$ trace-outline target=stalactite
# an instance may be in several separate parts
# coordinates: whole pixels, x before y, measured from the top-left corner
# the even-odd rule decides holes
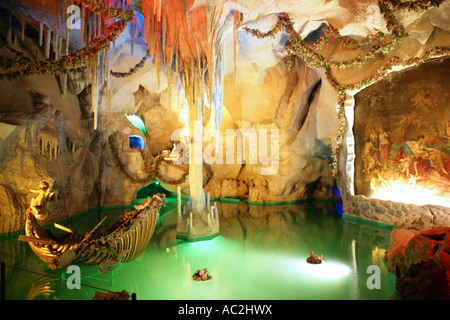
[[[92,109],[94,113],[94,130],[96,130],[98,125],[98,108],[99,80],[99,72],[98,68],[99,64],[99,55],[96,55],[98,56],[92,58],[90,62],[90,69],[91,89],[92,105]]]
[[[181,98],[181,88],[182,90],[181,83],[181,79],[179,78],[177,82],[177,90],[178,104],[178,108],[179,120],[181,123],[181,103],[182,105]]]
[[[50,55],[51,37],[52,30],[48,27],[46,31],[45,48],[45,59],[49,59]]]
[[[58,60],[61,56],[62,38],[57,35],[56,35],[54,51],[55,56],[55,60]],[[56,31],[55,34],[57,34]]]
[[[87,14],[88,18],[87,33],[87,43],[90,43],[92,41],[93,35],[92,36],[93,30],[93,13],[92,15],[89,11]]]
[[[45,157],[47,157],[47,155],[50,160],[57,160],[57,159],[60,154],[60,148],[58,143],[58,139],[52,135],[45,132],[39,132],[37,139],[41,155]]]
[[[65,46],[65,55],[68,55],[69,53],[69,49],[70,39],[69,32],[70,32],[68,27],[66,23],[66,29]]]
[[[92,25],[93,33],[92,31],[93,37],[94,40],[99,34],[98,31],[99,19],[99,15],[95,14],[93,14],[93,21]]]
[[[20,19],[21,27],[21,41],[24,41],[25,37],[26,22],[25,17],[21,16],[20,15],[19,21]]]
[[[38,22],[39,26],[39,46],[42,46],[43,34],[44,24],[42,22]]]
[[[84,40],[86,43],[85,38],[85,3],[83,2],[81,2],[81,8],[80,12],[81,22],[81,28],[80,32],[81,36],[81,40]]]
[[[65,73],[61,75],[62,77],[62,93],[65,94],[67,90],[67,85],[68,77],[67,73]]]
[[[57,155],[58,143],[56,141],[52,141],[52,151],[51,149],[53,160],[56,160],[57,159]]]
[[[106,63],[105,73],[106,85],[106,89],[108,97],[107,96],[108,104],[108,110],[111,110],[111,87],[110,83],[111,78],[110,71],[110,57],[109,50],[110,52],[110,47],[109,45],[106,49],[105,53],[106,55],[105,59]]]

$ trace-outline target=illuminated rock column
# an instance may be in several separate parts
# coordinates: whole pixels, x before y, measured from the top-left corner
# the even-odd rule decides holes
[[[203,130],[202,125],[203,111],[203,103],[202,98],[199,98],[195,106],[190,107],[189,112],[189,134],[190,138],[189,145],[189,205],[182,214],[177,214],[177,238],[189,241],[193,241],[211,239],[219,234],[219,223],[217,206],[209,207],[210,203],[210,197],[206,198],[203,187],[203,163],[202,140]],[[178,200],[177,209],[181,206],[179,196]],[[178,213],[182,210],[178,209]]]
[[[191,201],[191,211],[193,215],[200,214],[204,211],[203,196],[203,170],[202,147],[202,127],[203,111],[202,113],[203,105],[203,101],[200,94],[199,100],[196,105],[190,108],[189,113],[189,134],[190,138],[189,147],[189,181]]]

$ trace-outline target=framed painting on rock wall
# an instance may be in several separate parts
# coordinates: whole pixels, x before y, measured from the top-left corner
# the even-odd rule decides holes
[[[355,95],[355,115],[353,131],[355,142],[355,173],[354,180],[355,194],[371,197],[384,193],[390,195],[391,199],[384,199],[402,202],[401,197],[409,197],[430,195],[436,199],[450,199],[450,80],[450,58],[440,58],[415,67],[392,73],[377,83],[364,89]]]

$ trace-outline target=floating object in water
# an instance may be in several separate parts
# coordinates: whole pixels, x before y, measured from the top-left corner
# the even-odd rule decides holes
[[[166,204],[165,194],[158,194],[144,200],[136,206],[135,210],[126,214],[102,232],[96,230],[106,218],[105,216],[89,233],[84,235],[66,230],[66,234],[55,233],[41,227],[29,208],[26,212],[25,236],[19,236],[19,241],[27,241],[34,253],[52,269],[58,269],[63,268],[70,264],[98,264],[100,271],[106,273],[112,271],[121,263],[133,260],[139,256],[147,246],[155,229],[160,208]]]
[[[321,264],[323,260],[327,261],[325,260],[327,259],[323,258],[323,255],[315,256],[313,251],[309,251],[310,256],[306,259],[306,262],[310,264]]]
[[[208,271],[207,268],[203,268],[205,269],[197,270],[192,277],[194,281],[201,282],[205,281],[213,279],[212,278],[212,276],[210,276]]]

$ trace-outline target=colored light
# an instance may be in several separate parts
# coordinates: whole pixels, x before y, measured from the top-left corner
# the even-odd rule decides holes
[[[130,148],[138,148],[142,150],[145,150],[145,146],[144,139],[140,136],[132,135],[134,136],[129,136],[129,144]]]
[[[298,262],[298,266],[302,272],[304,272],[311,276],[319,278],[328,279],[337,279],[342,278],[346,276],[350,273],[350,268],[344,264],[333,262],[324,262],[321,264],[310,264],[305,261],[301,261],[303,262]]]
[[[146,134],[146,130],[145,125],[142,119],[137,115],[129,115],[125,114],[125,115],[132,125],[137,128],[141,130],[144,134],[144,135]]]
[[[389,180],[383,181],[382,187],[371,187],[375,191],[371,198],[388,201],[392,201],[422,206],[423,205],[433,205],[450,206],[450,200],[441,196],[439,190],[428,189],[427,186],[422,184],[416,184],[415,180],[411,178],[407,183],[400,181],[393,181]]]

